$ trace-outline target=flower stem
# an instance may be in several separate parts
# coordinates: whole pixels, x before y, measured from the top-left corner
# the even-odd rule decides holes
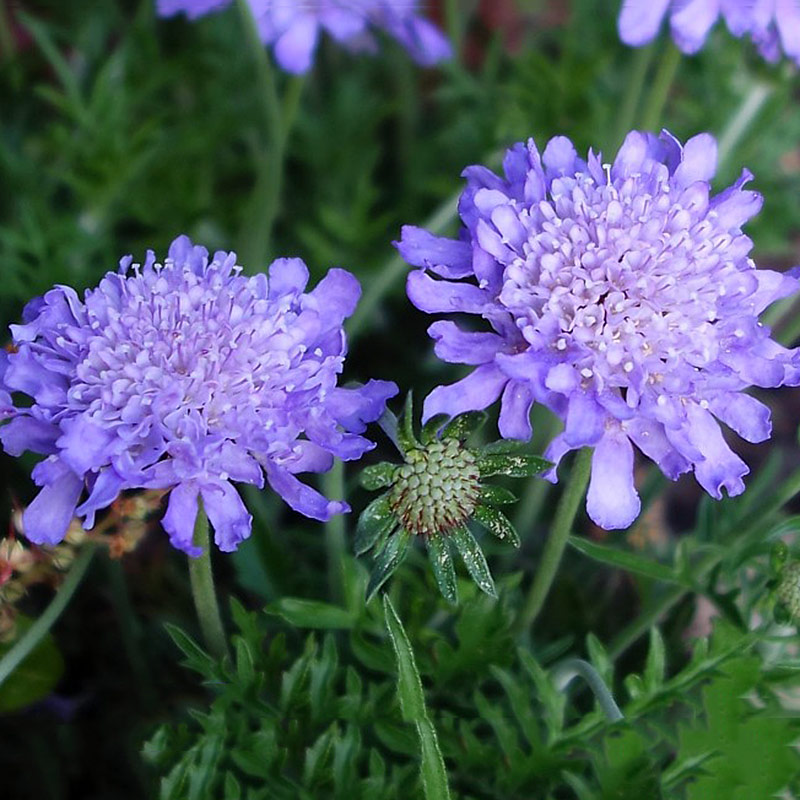
[[[26,631],[21,637],[7,652],[0,662],[0,684],[2,684],[39,644],[63,612],[80,583],[86,571],[94,553],[94,545],[86,545],[74,563],[67,576],[57,591],[55,596],[44,612]]]
[[[774,86],[761,82],[754,82],[745,96],[740,106],[719,137],[718,154],[718,163],[723,165],[774,90]]]
[[[263,270],[269,256],[273,226],[278,213],[285,169],[286,152],[289,135],[295,119],[304,81],[299,77],[291,79],[282,105],[280,100],[270,56],[260,38],[248,0],[237,0],[236,4],[240,14],[245,32],[246,43],[256,67],[256,78],[264,128],[264,140],[256,171],[256,182],[245,215],[241,237],[242,263],[249,265],[252,270]]]
[[[646,77],[655,54],[655,46],[651,44],[637,50],[630,73],[625,93],[617,118],[618,122],[614,137],[613,143],[617,149],[633,126],[641,100]]]
[[[189,570],[192,595],[204,640],[212,655],[220,659],[228,653],[227,642],[218,606],[211,565],[208,518],[200,500],[193,535],[193,544],[202,550],[200,555],[189,559]]]
[[[661,59],[642,117],[642,129],[646,131],[656,131],[661,125],[661,119],[682,55],[672,42],[669,42],[666,50]]]
[[[344,515],[336,514],[325,523],[325,536],[327,560],[327,567],[330,595],[333,601],[342,601],[344,594],[344,559],[346,555],[346,536]],[[344,463],[337,459],[330,471],[325,474],[323,480],[325,496],[337,499],[344,497]]]
[[[568,659],[557,666],[554,675],[563,692],[574,677],[579,676],[584,679],[592,691],[599,705],[610,722],[615,722],[624,718],[611,692],[596,669],[587,661],[580,659]]]
[[[583,447],[577,454],[567,483],[558,505],[552,529],[545,546],[540,563],[516,626],[522,630],[529,629],[542,609],[557,571],[579,507],[584,497],[591,469],[592,449]]]

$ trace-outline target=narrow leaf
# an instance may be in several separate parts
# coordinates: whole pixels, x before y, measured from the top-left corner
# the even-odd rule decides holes
[[[497,597],[495,586],[484,555],[478,543],[469,531],[465,528],[457,528],[452,531],[450,537],[460,554],[472,578],[482,591],[493,597]]]
[[[474,515],[474,519],[482,525],[500,540],[511,543],[516,547],[520,547],[521,543],[519,536],[511,523],[503,513],[494,508],[490,508],[486,506],[478,505],[475,510]]]
[[[381,537],[389,533],[397,523],[393,512],[389,504],[389,497],[388,493],[373,500],[360,515],[357,525],[354,547],[356,555],[360,555],[371,549]]]
[[[655,626],[650,629],[650,637],[649,648],[643,676],[644,683],[648,691],[652,692],[662,685],[665,677],[665,647],[663,639],[659,631]]]
[[[404,413],[397,432],[399,443],[403,452],[406,453],[419,447],[413,431],[413,397],[410,391],[406,397]]]
[[[527,442],[510,439],[499,439],[484,446],[479,450],[484,456],[503,454],[516,454],[526,446]]]
[[[341,607],[322,602],[298,598],[284,597],[270,604],[265,608],[265,612],[280,617],[295,627],[315,629],[344,630],[353,628],[355,621],[353,614],[349,611]]]
[[[504,475],[512,477],[530,477],[542,473],[553,465],[541,457],[522,454],[498,454],[496,455],[482,455],[478,461],[479,470],[481,477],[488,477],[494,475]]]
[[[443,438],[455,438],[462,442],[466,440],[473,433],[480,429],[487,420],[487,414],[482,411],[472,411],[461,414],[456,417],[443,428],[442,435]]]
[[[686,585],[684,581],[672,568],[638,554],[595,543],[583,538],[570,536],[569,541],[570,545],[585,555],[602,563],[644,576],[653,579],[681,585]]]
[[[436,731],[431,721],[427,718],[416,723],[417,730],[420,741],[422,762],[421,767],[421,774],[424,793],[427,800],[448,800],[450,794],[445,764],[439,746]]]
[[[516,502],[518,498],[510,491],[502,487],[496,486],[482,486],[479,499],[481,503],[487,504],[493,506],[510,504]]]
[[[427,539],[428,554],[437,584],[443,596],[453,604],[457,603],[457,580],[453,561],[448,542],[444,536],[434,535]]]
[[[436,414],[426,422],[422,429],[420,438],[423,445],[428,445],[436,440],[445,423],[450,418],[445,414]]]
[[[362,470],[360,477],[360,482],[363,487],[368,490],[373,491],[388,487],[392,485],[397,467],[396,465],[388,462],[381,463],[369,466]]]
[[[408,532],[401,528],[391,536],[383,549],[377,557],[366,591],[366,600],[368,603],[402,561],[406,553],[411,536]]]

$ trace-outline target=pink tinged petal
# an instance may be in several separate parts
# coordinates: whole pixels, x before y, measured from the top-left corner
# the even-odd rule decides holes
[[[671,15],[671,29],[673,37],[679,49],[688,54],[696,53],[702,46],[710,30],[720,13],[720,0],[688,0],[688,2],[681,3]]]
[[[273,261],[268,268],[269,282],[269,299],[275,298],[290,294],[296,295],[302,293],[306,288],[309,278],[309,272],[305,263],[300,258],[281,258]]]
[[[202,549],[193,545],[193,537],[198,508],[198,488],[194,480],[176,485],[170,493],[167,510],[162,520],[162,526],[168,534],[172,545],[192,557],[196,557],[202,554]]]
[[[498,423],[500,435],[506,439],[515,439],[527,441],[531,438],[532,430],[530,415],[534,397],[531,389],[524,383],[517,381],[509,381],[502,394],[501,407]]]
[[[292,23],[286,32],[276,41],[274,49],[276,59],[280,66],[289,72],[299,74],[307,72],[312,65],[313,55],[316,48],[319,32],[318,20],[310,14],[300,14]]]
[[[542,160],[546,170],[547,177],[551,179],[556,176],[573,175],[576,169],[577,153],[572,142],[564,136],[557,136],[549,140],[542,156]]]
[[[775,0],[775,20],[783,48],[788,56],[800,64],[800,4],[795,0]]]
[[[444,278],[459,278],[469,276],[472,272],[471,262],[472,258],[471,248],[468,243],[434,235],[423,229],[411,226],[402,226],[400,241],[394,243],[403,258],[411,265],[428,268]]]
[[[624,43],[633,46],[641,46],[651,41],[656,35],[671,0],[624,0],[618,23],[618,28],[620,37]]]
[[[704,133],[695,136],[688,140],[683,149],[682,161],[675,171],[673,178],[674,183],[680,187],[687,187],[697,181],[709,182],[716,172],[717,162],[717,143],[712,135]]]
[[[125,486],[125,481],[111,466],[102,470],[95,481],[87,500],[76,509],[76,515],[84,517],[83,527],[88,530],[94,527],[94,523],[96,511],[107,507],[117,498],[120,492]]]
[[[691,442],[703,454],[703,460],[695,464],[695,476],[702,487],[717,500],[722,498],[722,488],[726,489],[730,497],[743,493],[745,487],[742,477],[749,473],[749,468],[729,447],[723,437],[718,424],[710,413],[696,405],[692,404],[688,408],[688,435]]]
[[[497,334],[484,332],[463,332],[453,321],[437,321],[428,328],[428,333],[435,342],[434,350],[437,356],[445,362],[476,365],[485,363],[492,360],[505,343],[503,338]]]
[[[342,321],[353,313],[361,295],[361,286],[353,274],[343,269],[332,268],[310,294],[318,304],[320,316],[324,319],[326,325],[333,327],[341,325]]]
[[[713,398],[709,403],[710,410],[719,419],[727,425],[748,442],[755,443],[766,441],[771,435],[770,409],[765,405],[752,396],[741,393],[732,393]]]
[[[407,294],[410,300],[418,309],[427,313],[452,312],[481,313],[491,300],[489,294],[473,284],[463,283],[453,283],[442,280],[434,280],[423,271],[419,270],[410,273],[407,279]]]
[[[572,447],[592,446],[603,436],[605,429],[605,422],[608,414],[596,401],[592,396],[585,392],[578,390],[570,396],[565,425],[564,436],[566,442]]]
[[[476,368],[471,374],[456,383],[435,388],[425,399],[422,422],[424,423],[437,414],[446,414],[452,417],[465,412],[484,409],[497,400],[508,381],[507,376],[493,364],[486,364]]]
[[[37,496],[24,511],[22,517],[24,535],[31,541],[37,544],[55,544],[62,541],[75,514],[76,507],[83,487],[83,481],[70,470],[64,470],[61,476],[41,489]]]
[[[214,531],[214,541],[222,552],[231,552],[237,549],[239,543],[250,536],[252,528],[252,518],[235,488],[227,481],[216,481],[201,484],[200,489],[203,501],[203,505]]]
[[[58,428],[51,423],[27,416],[17,416],[0,429],[0,441],[6,453],[13,456],[18,456],[26,450],[42,454],[51,454],[57,451],[55,442],[60,432]]]
[[[671,480],[675,480],[681,475],[691,470],[692,464],[677,451],[667,438],[661,425],[640,416],[626,422],[623,427],[624,431],[638,448],[649,458],[654,461],[665,476]]]
[[[598,443],[592,457],[592,470],[587,496],[587,511],[591,519],[605,530],[614,530],[628,528],[640,513],[641,503],[634,485],[634,451],[629,439],[622,431],[615,429],[607,432]]]
[[[286,470],[268,461],[266,467],[268,483],[286,502],[294,510],[310,518],[322,521],[326,521],[336,514],[349,512],[350,508],[346,502],[329,500],[311,487],[304,484]]]
[[[98,425],[83,415],[65,419],[62,425],[62,434],[56,442],[61,451],[60,457],[77,475],[82,475],[91,470],[96,470],[110,462],[111,454],[109,450],[111,444],[116,438],[115,432]]]

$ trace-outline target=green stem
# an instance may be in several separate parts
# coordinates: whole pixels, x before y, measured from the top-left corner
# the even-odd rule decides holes
[[[202,551],[198,557],[189,557],[189,570],[192,595],[204,640],[210,652],[217,658],[221,658],[228,654],[227,642],[218,606],[211,565],[208,517],[200,501],[194,529],[193,544]]]
[[[244,29],[246,43],[256,67],[256,78],[264,128],[264,142],[257,167],[255,186],[246,211],[241,236],[242,263],[248,265],[250,270],[263,270],[269,255],[273,228],[279,209],[284,177],[287,145],[296,114],[304,82],[302,78],[291,78],[282,106],[280,101],[273,68],[269,54],[259,36],[249,3],[245,0],[236,0]]]
[[[92,544],[84,547],[53,599],[42,615],[31,625],[21,637],[8,651],[0,662],[0,683],[1,685],[37,646],[52,627],[66,607],[81,581],[95,552]]]
[[[592,452],[591,448],[583,448],[577,454],[567,483],[558,505],[552,529],[545,545],[541,560],[530,590],[519,618],[517,627],[522,630],[529,629],[542,609],[557,571],[579,507],[584,497],[591,469]]]
[[[648,100],[642,118],[642,129],[646,131],[656,131],[661,125],[662,114],[681,59],[681,53],[673,43],[669,42],[666,51],[661,60],[652,86],[648,95]]]
[[[346,555],[346,542],[345,519],[343,515],[337,514],[325,523],[325,538],[329,587],[331,599],[335,601],[343,601],[344,593],[344,559]],[[323,476],[323,487],[325,496],[335,499],[341,499],[344,495],[344,463],[337,459],[332,469]]]
[[[581,659],[569,659],[556,666],[553,676],[563,691],[575,676],[579,676],[584,679],[592,691],[599,705],[610,722],[615,722],[624,718],[613,696],[598,672],[589,662]]]
[[[626,89],[621,108],[617,117],[618,122],[613,142],[617,149],[627,134],[634,126],[637,113],[641,100],[646,77],[655,54],[655,45],[652,44],[639,49],[636,53],[632,67],[629,73]]]
[[[750,88],[736,113],[730,120],[720,136],[718,147],[718,163],[723,165],[744,134],[753,122],[759,112],[774,90],[772,85],[756,81]]]

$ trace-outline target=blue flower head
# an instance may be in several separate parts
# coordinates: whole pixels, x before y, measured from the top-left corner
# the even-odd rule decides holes
[[[110,273],[81,300],[73,289],[60,285],[26,306],[23,325],[12,326],[14,350],[0,365],[4,390],[29,396],[27,404],[15,408],[8,393],[0,391],[0,416],[11,419],[0,431],[1,444],[11,456],[29,450],[47,457],[34,468],[33,479],[42,489],[22,515],[26,537],[39,544],[60,542],[75,513],[91,528],[97,511],[108,506],[123,489],[145,488],[170,490],[164,525],[173,545],[192,555],[199,554],[191,540],[200,496],[221,550],[232,551],[251,531],[251,518],[231,482],[271,486],[295,510],[319,521],[350,509],[345,502],[330,501],[295,476],[299,473],[328,471],[334,456],[355,460],[375,445],[361,435],[397,390],[393,383],[374,380],[355,390],[336,386],[347,348],[342,321],[353,312],[361,292],[354,275],[333,268],[311,293],[304,292],[310,274],[301,259],[283,258],[272,263],[268,275],[244,276],[232,253],[209,253],[183,236],[174,241],[162,266],[150,251],[143,266],[122,258],[119,273]]]

